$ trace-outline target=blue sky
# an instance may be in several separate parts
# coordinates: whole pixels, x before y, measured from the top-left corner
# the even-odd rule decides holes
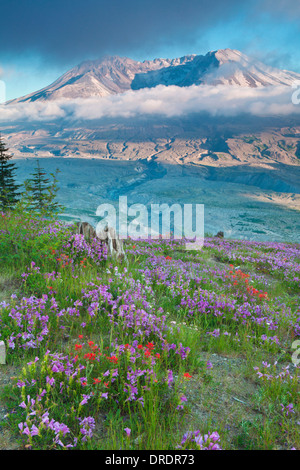
[[[8,0],[1,5],[1,15],[6,20],[1,22],[0,35],[0,79],[6,83],[7,100],[15,98],[47,86],[70,68],[85,60],[98,58],[106,54],[127,56],[137,60],[152,59],[156,57],[177,57],[189,54],[204,54],[211,50],[226,48],[238,49],[270,65],[300,72],[300,0],[278,0],[274,2],[267,0],[252,0],[242,3],[236,0],[152,0],[151,2],[139,0],[113,0],[109,2],[100,0]]]

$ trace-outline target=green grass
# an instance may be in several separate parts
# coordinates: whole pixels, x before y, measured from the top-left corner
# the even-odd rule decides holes
[[[295,337],[290,321],[299,315],[299,293],[282,272],[272,270],[264,260],[267,253],[272,253],[272,247],[257,248],[256,263],[244,260],[250,249],[236,245],[234,269],[231,256],[217,247],[206,247],[200,252],[187,252],[180,244],[135,242],[126,242],[128,265],[119,265],[109,259],[98,264],[81,253],[75,255],[73,265],[65,264],[70,252],[63,248],[71,232],[36,234],[54,221],[21,221],[20,216],[11,214],[2,223],[1,251],[0,282],[0,301],[9,302],[11,306],[0,309],[0,332],[7,345],[10,337],[18,332],[18,327],[9,314],[23,296],[40,298],[46,293],[45,314],[49,315],[48,333],[35,350],[17,347],[8,350],[7,366],[0,366],[0,378],[5,376],[7,368],[17,367],[17,377],[0,387],[1,403],[8,415],[0,424],[9,432],[19,448],[44,449],[59,449],[61,444],[53,441],[53,431],[42,427],[38,435],[30,436],[20,433],[19,422],[36,425],[47,409],[55,420],[68,426],[70,433],[59,435],[64,444],[78,438],[77,449],[175,449],[186,431],[199,429],[201,434],[218,431],[223,449],[279,449],[300,448],[299,423],[299,369],[293,367],[291,360],[292,344]],[[114,302],[121,298],[118,308],[128,304],[138,310],[152,311],[169,329],[165,331],[165,344],[182,345],[190,350],[184,360],[172,349],[166,354],[153,330],[148,337],[138,333],[138,327],[128,327],[125,316],[115,316],[113,323],[109,319],[113,312],[111,305],[103,296],[97,299],[93,317],[88,313],[92,303],[83,295],[103,285],[107,286]],[[247,292],[243,277],[231,278],[231,269],[247,273],[258,291],[264,292],[268,280],[268,300],[252,296],[250,303],[276,312],[276,331],[269,330],[267,325],[254,322],[249,318],[244,321],[233,319],[237,306],[242,305]],[[148,358],[137,356],[133,363],[129,352],[119,353],[117,365],[106,358],[115,353],[116,338],[119,345],[138,341],[145,348],[147,342],[154,342],[154,352],[161,355],[151,366]],[[84,372],[79,371],[72,381],[63,373],[53,373],[51,354],[63,354],[62,364],[78,354],[78,363],[85,364]],[[154,372],[145,374],[136,382],[139,394],[144,400],[144,407],[140,402],[127,400],[128,371],[149,370]],[[92,437],[83,441],[78,418],[92,416],[95,421]],[[208,302],[206,308],[193,310],[185,303],[186,298],[198,300],[200,292]],[[28,395],[36,400],[33,416],[18,405],[27,400]],[[222,302],[222,315],[216,316],[209,305],[210,298]],[[108,370],[110,386],[108,399],[101,397],[106,391],[103,376]],[[103,360],[96,362],[84,356],[93,352],[92,345]],[[58,311],[65,311],[61,317],[55,316],[50,299],[55,299]],[[167,386],[166,378],[169,370],[173,370],[174,382],[172,387]],[[81,405],[83,394],[95,393],[87,404]],[[161,255],[161,262],[156,269],[151,259]],[[78,377],[86,377],[86,389],[77,381]],[[281,410],[292,403],[294,412]],[[42,324],[38,319],[34,328],[39,332]],[[74,308],[74,301],[82,299],[82,304]],[[35,399],[44,391],[46,395],[39,401]],[[124,428],[131,428],[130,436],[125,435]],[[182,395],[188,400],[180,408]],[[48,383],[50,378],[55,378],[55,386]],[[278,343],[268,339],[278,335]],[[84,347],[77,349],[76,344],[84,342]],[[111,383],[115,369],[119,374]],[[97,378],[101,378],[101,384],[92,383]],[[0,434],[0,448],[6,448],[2,442]],[[290,374],[283,374],[288,365]],[[68,313],[73,307],[77,313]],[[234,310],[229,306],[236,301]],[[257,372],[268,375],[259,377]],[[267,341],[260,339],[265,334]]]

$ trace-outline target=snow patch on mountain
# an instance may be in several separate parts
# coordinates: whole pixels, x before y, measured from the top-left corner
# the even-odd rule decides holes
[[[11,101],[8,103],[16,103],[68,99],[72,100],[96,97],[100,98],[123,93],[129,90],[139,90],[145,88],[153,88],[159,85],[169,86],[174,85],[180,87],[189,87],[193,85],[232,85],[251,88],[270,86],[291,86],[296,80],[300,80],[300,74],[270,67],[250,58],[238,50],[224,49],[209,52],[205,55],[189,55],[173,59],[165,59],[161,58],[140,62],[126,57],[108,56],[96,61],[86,61],[75,67],[56,80],[55,82],[41,90]]]

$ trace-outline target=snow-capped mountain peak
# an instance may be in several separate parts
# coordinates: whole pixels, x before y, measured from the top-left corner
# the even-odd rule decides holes
[[[300,80],[300,74],[270,67],[250,58],[246,55],[237,50],[229,49],[223,49],[209,52],[205,55],[189,55],[173,59],[158,58],[141,62],[126,57],[106,56],[96,61],[86,61],[71,69],[50,85],[38,91],[10,102],[44,101],[49,100],[100,97],[121,93],[131,89],[136,90],[143,88],[152,88],[158,85],[174,85],[182,87],[194,85],[232,85],[244,87],[256,87],[278,85],[291,86],[296,80]]]

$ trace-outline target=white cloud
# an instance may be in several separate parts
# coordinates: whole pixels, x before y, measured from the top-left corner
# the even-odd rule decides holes
[[[124,93],[101,98],[95,97],[85,99],[49,101],[45,102],[27,102],[0,106],[0,122],[31,121],[52,121],[59,118],[92,120],[108,117],[113,118],[158,115],[168,117],[184,116],[193,113],[206,112],[213,116],[234,116],[244,113],[260,116],[283,116],[300,113],[300,107],[292,103],[292,96],[296,89],[285,86],[274,86],[254,88],[226,85],[211,86],[207,85],[184,87],[158,85],[156,88],[144,89],[136,91],[131,90]]]

